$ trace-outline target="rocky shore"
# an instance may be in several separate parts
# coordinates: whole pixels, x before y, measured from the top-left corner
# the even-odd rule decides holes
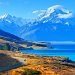
[[[23,75],[24,69],[30,69],[38,71],[40,71],[40,74],[38,75],[75,75],[75,62],[71,60],[68,58],[63,57],[49,56],[51,57],[44,56],[40,56],[29,54],[25,54],[18,51],[13,52],[15,51],[11,51],[3,50],[5,51],[0,50],[0,53],[3,53],[8,55],[12,57],[13,58],[14,57],[18,60],[17,58],[23,59],[19,61],[21,62],[22,60],[24,64],[24,65],[18,68],[13,69],[8,71],[2,72],[0,72],[0,75],[7,75],[8,72],[8,75]]]

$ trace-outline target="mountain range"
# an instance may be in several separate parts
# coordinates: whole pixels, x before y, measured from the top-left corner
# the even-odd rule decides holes
[[[54,5],[54,6],[47,8],[49,9],[43,10],[39,10],[35,13],[38,13],[37,18],[33,20],[29,20],[21,18],[19,18],[14,16],[8,15],[10,14],[5,14],[1,16],[0,17],[0,29],[6,32],[8,32],[12,34],[17,36],[26,40],[37,41],[75,41],[75,32],[74,34],[75,30],[75,15],[70,11],[64,8],[63,6],[59,5]]]

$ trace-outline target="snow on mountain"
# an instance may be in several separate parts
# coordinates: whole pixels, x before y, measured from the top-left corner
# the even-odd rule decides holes
[[[58,14],[58,18],[62,18],[66,19],[67,18],[71,18],[73,16],[72,13],[67,13],[69,14]]]
[[[0,18],[1,19],[3,19],[7,17],[7,14],[3,14],[5,15],[1,15]]]
[[[70,12],[69,10],[66,9],[62,6],[61,5],[54,5],[55,6],[49,7],[47,10],[38,10],[38,12],[35,13],[38,13],[38,15],[40,15],[37,19],[36,19],[37,21],[42,21],[44,24],[45,22],[51,21],[55,23],[59,23],[63,21],[61,19],[69,19],[73,17],[73,15],[72,12]],[[41,13],[40,11],[42,11]],[[41,15],[40,15],[41,14]]]
[[[29,22],[30,21],[19,17],[12,16],[8,14],[3,14],[5,15],[1,15],[0,18],[0,29],[1,29],[7,32],[14,34],[18,36],[20,36],[21,30],[22,32],[22,27],[27,25]]]
[[[3,14],[5,15],[0,16],[0,29],[4,30],[5,31],[16,35],[19,36],[18,32],[19,30],[19,26],[14,22],[13,18],[14,17],[8,14]]]
[[[11,16],[10,14],[5,14],[0,16],[0,20],[4,21],[2,20],[9,22],[10,23],[14,22],[16,24],[21,27],[22,26],[28,23],[29,22],[31,21],[28,19],[29,20],[25,19],[24,19],[20,17]]]

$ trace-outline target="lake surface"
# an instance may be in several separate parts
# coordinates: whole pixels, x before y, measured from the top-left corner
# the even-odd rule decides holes
[[[73,60],[73,61],[75,61],[75,44],[53,44],[53,45],[50,45],[50,46],[52,46],[54,49],[51,49],[51,50],[21,50],[21,52],[23,52],[23,53],[36,54],[41,56],[62,56],[62,57],[69,57],[69,59]],[[49,46],[49,45],[48,46]]]

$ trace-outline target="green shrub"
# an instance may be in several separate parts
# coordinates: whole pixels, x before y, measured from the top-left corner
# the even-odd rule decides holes
[[[0,50],[2,50],[2,48],[4,47],[0,46]]]
[[[21,74],[24,75],[40,75],[41,73],[41,72],[36,70],[28,69],[25,68],[23,73]]]
[[[0,48],[3,50],[11,50],[11,48],[9,44],[10,43],[6,43]]]

